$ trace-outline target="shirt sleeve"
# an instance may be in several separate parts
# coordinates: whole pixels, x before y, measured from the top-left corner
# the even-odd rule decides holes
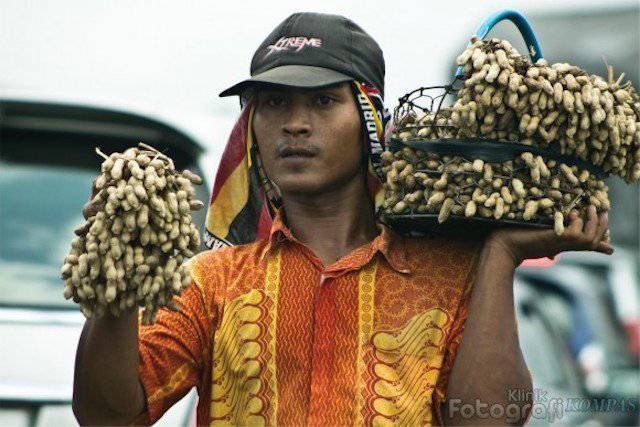
[[[212,319],[209,315],[200,284],[194,281],[175,299],[181,309],[178,313],[164,308],[158,312],[156,323],[152,325],[143,325],[139,322],[139,375],[146,397],[146,410],[135,419],[134,424],[150,425],[156,422],[167,410],[184,396],[195,386],[199,386],[203,371],[209,362],[210,335]]]
[[[444,425],[441,407],[446,400],[446,391],[451,370],[454,363],[458,348],[461,342],[468,313],[468,307],[471,297],[471,292],[476,278],[477,266],[477,262],[481,247],[479,247],[471,253],[471,261],[469,271],[465,280],[465,285],[453,322],[448,339],[445,345],[445,354],[441,370],[436,385],[433,396],[433,404],[434,416],[437,425]]]

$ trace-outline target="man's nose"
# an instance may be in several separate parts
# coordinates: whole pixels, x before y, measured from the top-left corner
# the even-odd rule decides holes
[[[293,102],[287,119],[283,126],[283,131],[286,135],[297,136],[301,135],[308,136],[311,134],[311,127],[308,108],[300,102]]]

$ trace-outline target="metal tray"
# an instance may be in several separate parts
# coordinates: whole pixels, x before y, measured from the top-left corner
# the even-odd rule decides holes
[[[504,227],[514,227],[534,229],[553,229],[553,223],[551,219],[543,219],[542,222],[529,222],[505,219],[497,220],[492,218],[476,217],[465,217],[456,215],[452,215],[442,224],[438,223],[438,214],[382,214],[380,218],[381,221],[400,234],[418,237],[422,236],[435,235],[458,236],[464,237],[479,238],[486,235],[493,229]]]

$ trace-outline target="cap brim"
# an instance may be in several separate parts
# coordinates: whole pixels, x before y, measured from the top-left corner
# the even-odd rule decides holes
[[[353,78],[345,74],[326,68],[313,66],[299,65],[285,65],[276,67],[259,74],[254,75],[249,79],[243,81],[225,90],[218,95],[221,97],[239,95],[248,87],[254,84],[270,84],[289,87],[310,88],[317,88],[329,86],[339,83],[354,80]]]

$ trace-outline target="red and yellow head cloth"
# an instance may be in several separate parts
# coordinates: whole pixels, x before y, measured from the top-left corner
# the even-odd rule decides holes
[[[241,113],[229,137],[217,171],[207,216],[204,237],[205,246],[210,249],[249,243],[268,236],[275,211],[282,204],[279,195],[263,171],[252,130],[252,122],[254,107],[252,101],[244,102]],[[381,165],[380,155],[384,149],[385,129],[389,117],[385,109],[380,91],[371,85],[353,81],[352,85],[354,96],[360,113],[366,151],[369,155],[367,181],[367,188],[378,212],[383,200]]]

